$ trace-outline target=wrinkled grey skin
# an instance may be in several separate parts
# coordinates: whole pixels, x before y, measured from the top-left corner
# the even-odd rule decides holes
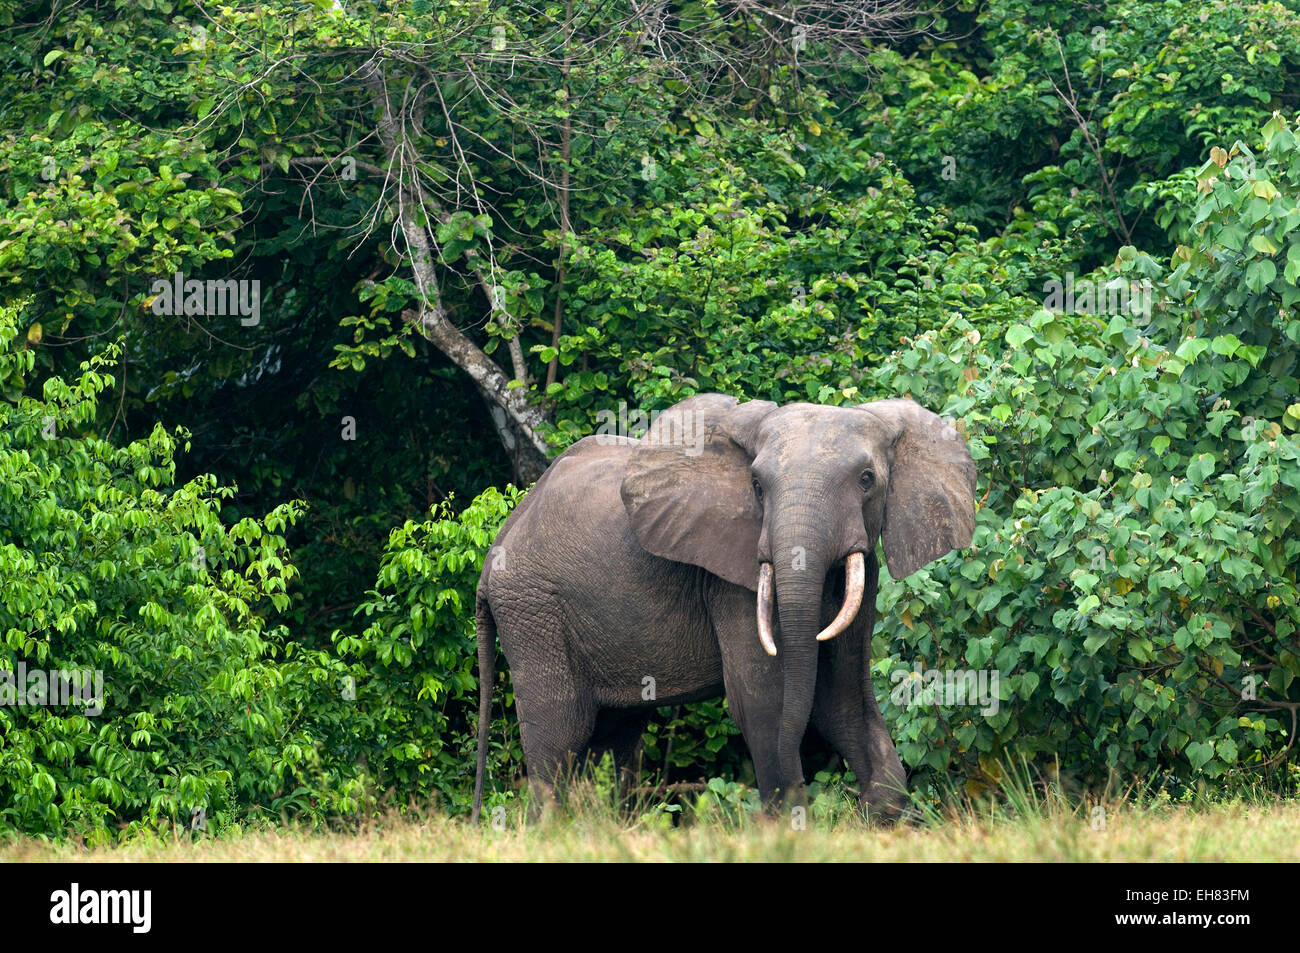
[[[753,759],[759,789],[768,808],[802,804],[804,779],[798,748],[811,721],[860,779],[862,804],[874,816],[895,816],[905,797],[904,770],[876,705],[869,672],[869,649],[875,614],[877,541],[883,538],[886,565],[898,579],[952,550],[968,546],[973,528],[975,469],[965,444],[947,423],[909,400],[888,400],[852,407],[774,404],[709,394],[690,398],[665,413],[642,439],[586,437],[556,459],[501,529],[479,581],[477,607],[481,700],[475,818],[480,810],[497,634],[511,670],[528,774],[538,804],[553,798],[555,782],[575,759],[611,751],[621,768],[629,765],[654,708],[726,694]],[[866,556],[866,592],[851,628],[828,642],[815,641],[844,601],[845,558],[856,551]],[[756,591],[761,561],[774,566],[777,657],[766,655],[757,636]]]

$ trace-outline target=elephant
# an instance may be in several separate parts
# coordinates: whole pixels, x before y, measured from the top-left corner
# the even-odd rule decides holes
[[[701,393],[661,413],[640,439],[604,434],[583,437],[555,459],[501,527],[478,580],[476,611],[480,704],[473,819],[480,817],[498,636],[512,677],[528,777],[536,805],[554,801],[556,782],[573,759],[611,753],[620,768],[629,764],[655,708],[725,695],[752,758],[761,800],[770,813],[807,803],[799,748],[811,722],[861,781],[860,806],[872,817],[896,819],[906,802],[904,769],[876,703],[869,670],[878,576],[877,541],[892,578],[901,579],[949,552],[970,546],[974,525],[975,466],[965,442],[950,424],[906,397],[845,406],[747,400]]]

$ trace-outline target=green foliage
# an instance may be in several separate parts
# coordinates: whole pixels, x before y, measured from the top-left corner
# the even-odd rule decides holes
[[[958,307],[978,312],[993,321],[1014,313],[1038,263],[1050,253],[1015,242],[978,240],[973,230],[916,203],[909,183],[884,158],[867,152],[864,140],[849,140],[828,121],[808,167],[797,166],[798,192],[783,177],[792,161],[771,162],[810,149],[803,136],[738,132],[754,146],[752,162],[708,144],[681,148],[660,165],[650,190],[678,201],[630,211],[616,228],[588,231],[567,259],[571,292],[564,305],[585,323],[560,337],[558,347],[536,346],[539,357],[572,369],[549,390],[556,412],[559,447],[597,429],[600,415],[624,395],[633,408],[660,409],[695,392],[715,391],[783,401],[851,402],[869,386],[867,371],[904,337],[938,326]],[[853,181],[855,195],[829,188],[832,183]]]
[[[1034,228],[1050,236],[1071,235],[1070,259],[1093,266],[1125,242],[1144,246],[1162,240],[1161,225],[1149,213],[1173,208],[1164,198],[1146,185],[1197,161],[1210,146],[1248,138],[1271,110],[1296,101],[1296,67],[1300,62],[1300,16],[1294,3],[1153,3],[1137,0],[1088,6],[1026,0],[993,0],[979,5],[977,41],[931,43],[909,57],[886,53],[884,76],[868,96],[862,127],[875,144],[898,162],[924,202],[943,203],[990,235],[1032,210]]]
[[[472,793],[475,766],[478,690],[476,673],[475,592],[482,565],[498,529],[523,494],[511,486],[502,492],[489,488],[457,515],[450,502],[442,504],[428,521],[409,522],[392,531],[374,589],[355,614],[369,623],[356,635],[338,631],[333,638],[340,658],[352,662],[356,675],[354,711],[342,727],[350,753],[364,761],[381,789],[397,788],[405,798],[437,796],[450,810],[466,810]],[[523,758],[506,667],[500,659],[495,699],[505,710],[492,728],[489,764],[493,777],[518,770]]]
[[[912,395],[959,420],[980,470],[977,528],[972,548],[897,583],[882,575],[879,677],[921,659],[925,668],[994,668],[1001,673],[999,710],[885,703],[905,762],[933,785],[949,774],[978,784],[990,779],[992,759],[1006,754],[1052,759],[1091,784],[1107,779],[1233,777],[1242,782],[1278,766],[1292,734],[1300,665],[1295,567],[1300,556],[1300,452],[1297,365],[1294,281],[1251,279],[1261,263],[1284,257],[1285,236],[1300,219],[1300,149],[1280,115],[1269,122],[1257,171],[1223,177],[1221,152],[1198,174],[1204,184],[1192,205],[1195,242],[1177,249],[1168,273],[1147,256],[1126,247],[1099,281],[1154,283],[1155,313],[1067,314],[1040,309],[1027,323],[980,331],[964,320],[923,336],[876,371],[881,390]]]
[[[292,643],[274,618],[288,606],[287,586],[297,574],[284,545],[283,532],[302,513],[300,504],[283,504],[261,519],[221,520],[222,502],[235,492],[206,475],[175,486],[175,452],[186,434],[156,427],[148,437],[117,447],[87,431],[103,391],[111,387],[110,353],[84,364],[76,381],[46,378],[43,397],[0,402],[0,671],[90,671],[102,686],[102,699],[40,706],[26,692],[21,702],[0,706],[0,829],[55,835],[74,831],[92,839],[186,823],[201,809],[215,829],[241,816],[339,813],[355,808],[354,789],[328,772],[327,758],[309,727],[314,690],[339,666]],[[0,376],[11,382],[31,372],[35,355],[14,327],[12,310],[0,310]]]
[[[472,382],[409,333],[393,345],[349,356],[349,374],[328,372],[331,359],[361,336],[386,334],[397,316],[385,310],[372,320],[359,305],[393,281],[382,250],[357,231],[380,187],[363,172],[348,180],[337,164],[356,140],[340,117],[357,118],[355,97],[334,94],[300,99],[292,79],[266,73],[266,51],[299,79],[318,66],[317,89],[335,88],[348,70],[336,51],[359,41],[359,22],[298,2],[228,6],[216,11],[182,0],[142,4],[120,1],[95,10],[68,10],[48,21],[31,4],[13,11],[11,40],[0,54],[0,286],[0,304],[14,305],[35,353],[34,394],[47,373],[72,378],[105,338],[122,337],[124,371],[116,376],[117,399],[100,403],[94,430],[120,440],[149,433],[160,419],[194,434],[191,452],[177,462],[180,481],[211,472],[240,488],[225,504],[227,517],[259,516],[292,495],[313,503],[285,536],[308,571],[300,579],[285,619],[304,646],[327,649],[330,632],[365,598],[390,529],[454,493],[464,498],[506,475],[505,453],[475,438],[489,420]],[[234,315],[155,315],[150,307],[154,280],[187,277],[260,281],[260,321],[247,327]],[[340,438],[345,416],[355,422],[356,440]]]

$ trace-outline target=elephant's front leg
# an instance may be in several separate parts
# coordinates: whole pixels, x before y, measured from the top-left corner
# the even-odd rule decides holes
[[[813,713],[814,723],[823,736],[845,759],[860,783],[860,802],[870,818],[885,821],[895,820],[906,803],[906,778],[903,767],[875,699],[868,667],[869,627],[860,619],[849,631],[822,646],[819,661],[818,684]]]
[[[722,658],[724,684],[730,715],[741,730],[752,759],[757,783],[764,805],[770,810],[777,809],[779,791],[789,786],[781,776],[778,749],[782,696],[782,674],[778,660],[767,655],[758,638],[755,593],[739,586],[723,585],[711,596],[709,609]]]

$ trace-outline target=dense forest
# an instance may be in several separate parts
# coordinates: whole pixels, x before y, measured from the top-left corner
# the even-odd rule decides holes
[[[473,588],[497,528],[553,456],[613,418],[630,427],[694,392],[831,405],[906,395],[955,422],[979,468],[974,545],[899,581],[882,572],[872,656],[878,696],[916,796],[981,795],[1016,758],[1091,790],[1146,784],[1170,790],[1296,790],[1300,542],[1300,2],[1162,2],[642,0],[277,0],[210,5],[184,0],[0,0],[0,672],[99,672],[103,690],[80,705],[34,704],[21,678],[0,682],[0,830],[109,840],[203,818],[210,828],[288,817],[327,824],[412,804],[468,812],[477,721]],[[754,776],[722,698],[660,710],[645,736],[644,773],[655,784],[709,779],[717,798],[744,798]],[[896,703],[894,674],[959,665],[1002,672],[996,710]],[[489,805],[512,807],[524,796],[519,733],[502,660],[491,732]],[[804,753],[814,799],[855,780],[815,736]]]

